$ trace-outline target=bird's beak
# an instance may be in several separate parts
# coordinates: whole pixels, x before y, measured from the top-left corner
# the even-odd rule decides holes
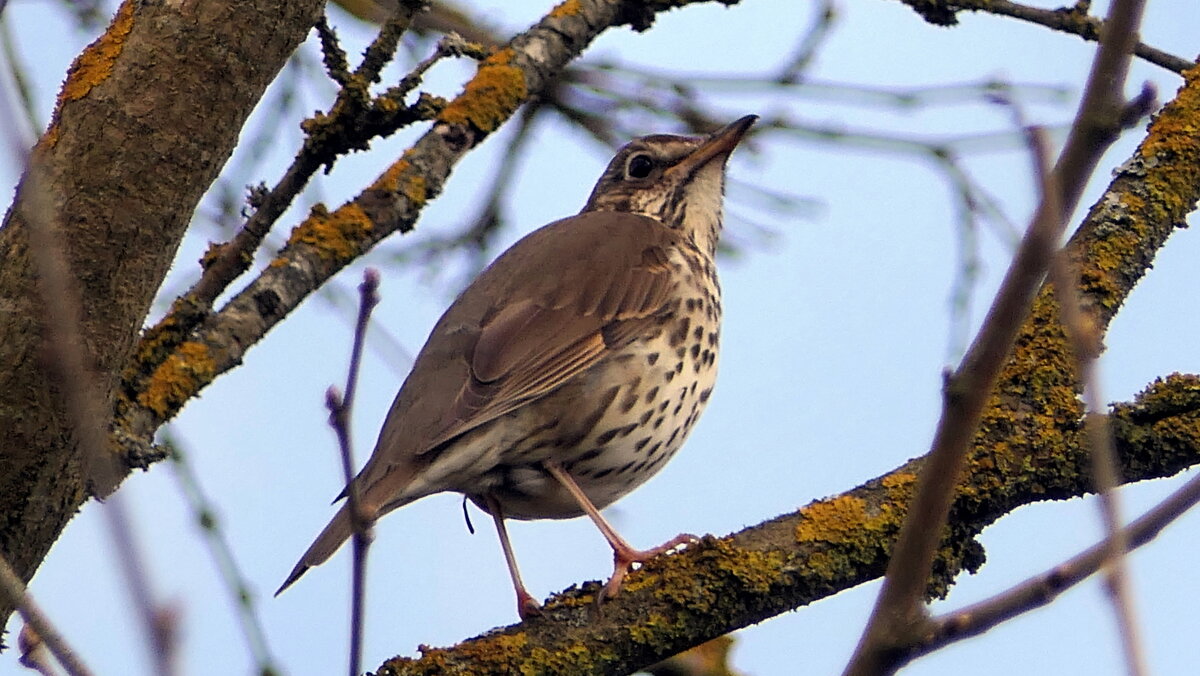
[[[666,174],[689,175],[716,158],[722,158],[722,163],[738,144],[748,130],[758,119],[758,115],[747,115],[731,123],[711,134],[702,145],[681,161],[667,169]]]

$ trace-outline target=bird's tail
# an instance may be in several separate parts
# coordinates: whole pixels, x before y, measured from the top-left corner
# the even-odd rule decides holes
[[[274,593],[277,596],[299,579],[309,568],[322,564],[330,558],[353,533],[348,503],[342,506],[300,559],[279,589]]]

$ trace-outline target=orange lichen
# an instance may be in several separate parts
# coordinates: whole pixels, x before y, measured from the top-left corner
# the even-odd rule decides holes
[[[48,128],[32,152],[39,153],[56,145],[60,132],[59,122],[62,108],[68,102],[83,98],[97,85],[109,77],[114,63],[123,49],[125,41],[132,29],[134,16],[132,1],[125,0],[119,8],[107,30],[78,56],[68,71],[66,79],[60,92]]]
[[[164,420],[179,410],[187,399],[193,396],[214,378],[216,371],[216,365],[208,346],[197,342],[185,342],[156,369],[146,383],[146,389],[138,396],[138,402]]]
[[[313,247],[321,258],[329,260],[349,260],[361,252],[361,242],[374,225],[363,209],[356,202],[349,202],[331,213],[322,205],[314,206],[308,218],[293,230],[288,241],[289,247],[299,243],[304,243]]]
[[[111,73],[112,66],[123,49],[125,40],[131,31],[133,24],[133,2],[127,0],[121,4],[108,29],[79,55],[71,67],[59,96],[58,107],[66,102],[80,99],[87,95],[91,89],[106,79]]]
[[[580,0],[566,0],[553,8],[548,16],[551,18],[562,18],[570,16],[575,16],[580,14],[582,10],[582,5]]]
[[[512,49],[504,49],[496,52],[481,64],[476,74],[466,85],[462,93],[444,108],[438,119],[443,122],[458,125],[468,124],[483,132],[492,132],[510,116],[525,99],[528,93],[523,71],[517,67],[510,65],[514,55]]]

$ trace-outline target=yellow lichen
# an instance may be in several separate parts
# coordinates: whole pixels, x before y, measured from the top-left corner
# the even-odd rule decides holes
[[[669,619],[660,613],[653,613],[643,622],[628,626],[629,639],[635,643],[646,645],[655,643],[658,638],[666,632],[671,631],[672,624]]]
[[[293,230],[288,241],[288,247],[302,242],[313,247],[319,256],[327,260],[349,260],[361,252],[361,243],[369,231],[374,227],[372,222],[363,209],[356,202],[349,202],[331,213],[321,205],[314,206],[308,218]]]
[[[371,188],[392,193],[398,192],[404,195],[414,207],[422,207],[428,199],[425,177],[416,172],[410,163],[404,158],[394,163],[372,184]]]
[[[841,496],[830,499],[812,503],[801,510],[801,519],[796,528],[797,541],[810,542],[844,543],[861,537],[868,516],[865,501],[855,496]]]
[[[184,339],[187,332],[195,323],[199,313],[204,312],[188,294],[174,299],[168,313],[155,325],[144,331],[137,344],[135,355],[122,374],[122,378],[127,385],[143,380],[143,374],[152,372],[160,366],[164,360],[172,354],[176,348]]]
[[[481,640],[465,642],[453,648],[453,657],[478,665],[484,673],[520,673],[520,669],[529,662],[525,654],[528,642],[525,632],[492,636]],[[395,673],[418,674],[439,674],[448,672],[447,656],[452,652],[448,649],[420,645],[421,658],[417,659],[397,657],[387,661],[380,673]]]
[[[540,676],[546,674],[573,674],[598,673],[597,663],[603,661],[604,657],[581,643],[564,646],[556,646],[553,651],[539,647],[530,651],[529,659],[523,660],[517,672],[523,676]]]
[[[216,364],[207,346],[197,342],[184,342],[157,368],[147,381],[145,391],[139,395],[138,402],[164,420],[178,410],[184,402],[212,380],[216,372]]]
[[[1194,208],[1196,188],[1200,183],[1200,65],[1183,72],[1185,81],[1174,100],[1162,109],[1149,127],[1147,135],[1139,149],[1140,157],[1154,168],[1146,173],[1145,192],[1147,207],[1136,222],[1175,224]]]
[[[493,54],[481,64],[476,74],[466,85],[463,92],[443,109],[438,119],[449,124],[462,125],[468,124],[483,132],[492,132],[510,116],[525,99],[528,93],[523,73],[520,68],[509,65],[514,55],[511,49],[504,49]]]

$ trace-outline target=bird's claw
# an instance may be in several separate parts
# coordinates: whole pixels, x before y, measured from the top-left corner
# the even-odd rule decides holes
[[[523,595],[518,595],[517,604],[517,612],[522,621],[543,615],[543,612],[541,605],[531,595],[525,594]]]
[[[679,534],[664,544],[645,550],[637,550],[630,548],[614,548],[614,573],[597,595],[597,607],[605,600],[616,596],[625,577],[633,568],[633,564],[642,564],[660,555],[671,551],[681,546],[699,542],[699,538],[691,534]]]

